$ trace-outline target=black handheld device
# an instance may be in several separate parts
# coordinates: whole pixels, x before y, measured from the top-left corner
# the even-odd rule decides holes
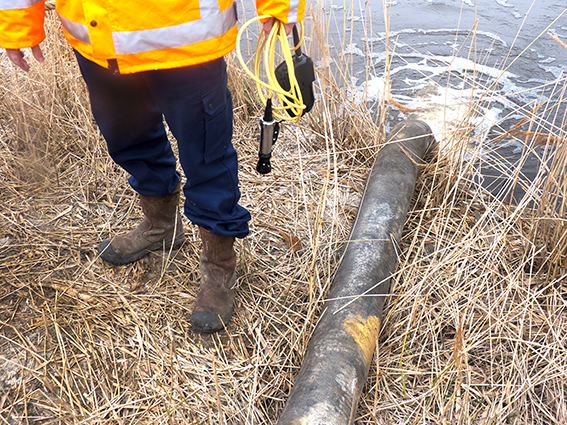
[[[299,86],[305,107],[302,112],[302,116],[311,110],[315,101],[312,82],[313,83],[315,79],[314,65],[312,59],[306,55],[302,53],[299,43],[299,33],[298,35],[297,25],[293,27],[293,39],[296,50],[294,51],[293,62],[295,76]],[[285,62],[281,62],[275,70],[275,75],[280,85],[284,90],[289,91],[291,87],[287,66]],[[291,118],[295,118],[295,112],[287,108],[287,113]]]

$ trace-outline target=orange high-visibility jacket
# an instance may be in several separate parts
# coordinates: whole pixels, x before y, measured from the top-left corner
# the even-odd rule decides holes
[[[172,68],[197,64],[219,58],[234,49],[237,34],[236,19],[236,5],[233,0],[107,0],[57,0],[56,7],[67,41],[82,55],[101,66],[109,67],[109,60],[116,64],[121,73],[131,73],[149,70]],[[44,0],[0,0],[0,47],[12,49],[31,47],[38,44],[45,39],[44,24]],[[259,15],[270,15],[285,23],[298,22],[304,18],[305,0],[255,0]]]

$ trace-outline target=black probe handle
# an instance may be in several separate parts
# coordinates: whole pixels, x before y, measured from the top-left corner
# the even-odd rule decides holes
[[[292,30],[293,37],[294,47],[296,47],[295,54],[296,57],[300,57],[302,53],[299,44],[300,41],[297,26],[299,24],[295,24]]]

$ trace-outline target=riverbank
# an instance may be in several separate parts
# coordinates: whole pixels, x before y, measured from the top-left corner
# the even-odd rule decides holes
[[[270,175],[256,174],[258,121],[262,110],[234,61],[230,61],[230,83],[235,103],[235,145],[240,157],[242,204],[252,212],[251,235],[239,243],[237,312],[226,331],[213,336],[194,333],[187,321],[198,289],[197,263],[200,246],[195,227],[184,221],[188,240],[178,252],[155,253],[131,266],[106,266],[96,256],[96,247],[102,239],[134,226],[141,216],[136,197],[126,182],[126,175],[112,163],[90,115],[86,92],[71,54],[51,19],[46,62],[26,76],[3,65],[0,93],[0,414],[6,423],[102,423],[275,424],[290,391],[311,334],[316,325],[357,210],[374,155],[384,142],[384,120],[378,123],[320,68],[316,87],[320,95],[313,111],[296,126],[286,124],[275,148]],[[567,417],[567,283],[564,278],[565,233],[563,216],[551,209],[506,205],[470,180],[473,155],[483,156],[483,151],[468,151],[470,130],[464,121],[436,162],[421,171],[398,253],[399,267],[393,278],[370,375],[357,410],[357,424],[416,423],[542,423],[563,423]],[[532,193],[551,206],[555,194]],[[382,118],[392,106],[382,105]]]

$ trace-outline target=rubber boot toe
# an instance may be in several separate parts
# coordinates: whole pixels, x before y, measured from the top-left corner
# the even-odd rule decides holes
[[[103,240],[99,245],[98,249],[98,253],[101,259],[111,264],[116,265],[123,265],[131,263],[136,261],[140,259],[148,253],[144,250],[145,251],[140,251],[130,255],[124,256],[117,253],[113,250],[110,240]]]
[[[225,315],[225,317],[221,317],[221,316],[208,311],[203,311],[193,312],[190,322],[194,329],[200,332],[209,333],[213,333],[225,329],[232,315],[232,309],[229,314]]]
[[[150,252],[159,250],[164,248],[166,249],[171,246],[171,242],[165,241],[160,241],[134,252],[130,254],[121,254],[115,251],[113,248],[110,240],[104,240],[99,244],[98,253],[101,259],[113,265],[123,265],[132,263],[138,261]],[[173,249],[177,249],[181,247],[185,240],[185,236],[184,233],[179,233],[173,242]]]

